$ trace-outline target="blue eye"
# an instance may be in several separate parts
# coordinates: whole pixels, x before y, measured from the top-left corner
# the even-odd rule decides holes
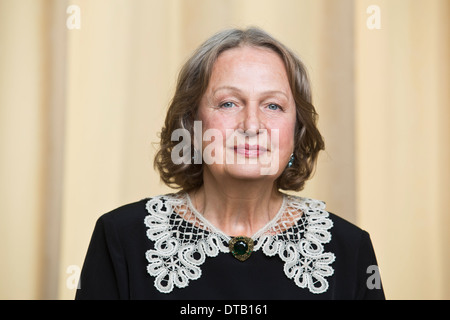
[[[231,108],[236,105],[232,102],[226,102],[222,104],[221,103],[220,107],[227,108]]]
[[[269,104],[268,107],[268,109],[272,110],[276,110],[281,109],[280,106],[279,106],[275,104]]]

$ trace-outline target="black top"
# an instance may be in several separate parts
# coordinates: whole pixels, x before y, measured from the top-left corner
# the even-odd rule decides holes
[[[343,219],[331,213],[329,217],[334,224],[330,230],[332,237],[329,243],[324,244],[325,251],[333,253],[337,259],[331,264],[335,272],[327,278],[329,286],[326,292],[318,294],[311,293],[307,288],[300,288],[292,280],[287,278],[283,270],[284,263],[277,254],[271,258],[259,250],[254,252],[248,260],[241,262],[228,253],[220,253],[215,257],[207,257],[201,268],[202,274],[199,279],[191,280],[186,288],[175,288],[169,293],[161,293],[154,286],[154,277],[147,272],[148,263],[145,254],[154,245],[147,235],[147,229],[144,220],[148,213],[146,206],[148,199],[143,200],[120,207],[100,217],[97,222],[91,239],[81,274],[79,288],[76,294],[76,299],[160,299],[164,300],[179,299],[191,300],[196,299],[253,299],[282,299],[286,300],[299,299],[384,299],[384,293],[379,279],[376,259],[370,238],[368,233]]]

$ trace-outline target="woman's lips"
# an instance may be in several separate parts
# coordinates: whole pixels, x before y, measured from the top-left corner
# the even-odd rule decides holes
[[[240,145],[234,146],[234,152],[238,154],[243,155],[246,157],[258,157],[262,154],[266,152],[267,152],[267,148],[257,145],[242,144]]]

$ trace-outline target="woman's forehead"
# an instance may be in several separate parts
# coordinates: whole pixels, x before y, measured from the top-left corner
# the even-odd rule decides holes
[[[220,91],[240,91],[255,90],[263,92],[280,93],[289,96],[290,88],[286,69],[283,61],[278,54],[269,49],[256,47],[245,46],[231,49],[224,52],[220,55],[214,64],[211,75],[208,88],[210,93],[214,94]]]

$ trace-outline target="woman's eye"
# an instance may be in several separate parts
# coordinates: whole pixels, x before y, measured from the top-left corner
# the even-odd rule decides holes
[[[276,110],[281,109],[281,107],[275,104],[269,104],[268,107],[268,109],[272,110]]]
[[[222,104],[221,103],[220,107],[227,108],[231,108],[236,105],[232,102],[226,102]]]

